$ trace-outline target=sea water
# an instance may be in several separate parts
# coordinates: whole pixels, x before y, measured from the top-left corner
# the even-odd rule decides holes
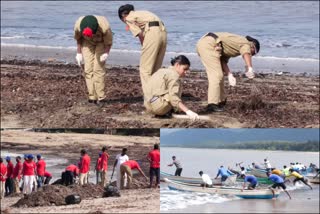
[[[164,21],[168,34],[167,52],[164,62],[165,67],[169,64],[170,58],[179,54],[184,54],[191,59],[192,68],[204,69],[196,52],[196,43],[206,32],[230,32],[242,35],[249,35],[259,40],[261,45],[261,51],[253,60],[255,68],[262,72],[290,71],[299,73],[304,72],[315,74],[319,74],[319,1],[306,2],[302,1],[285,2],[281,1],[221,1],[217,2],[203,1],[136,1],[123,2],[119,1],[104,2],[100,1],[18,1],[1,1],[1,48],[19,47],[26,51],[31,48],[40,48],[53,51],[59,49],[67,53],[70,58],[64,56],[64,60],[74,62],[74,57],[76,50],[76,43],[73,38],[73,26],[79,16],[92,14],[105,16],[109,20],[114,36],[114,40],[108,64],[123,64],[138,65],[141,46],[137,38],[133,38],[132,33],[125,30],[125,24],[120,21],[117,13],[119,6],[128,3],[132,3],[136,10],[148,10],[158,15]],[[235,59],[230,60],[230,69],[244,71],[244,63],[240,56]],[[16,55],[23,54],[21,51],[17,51]]]

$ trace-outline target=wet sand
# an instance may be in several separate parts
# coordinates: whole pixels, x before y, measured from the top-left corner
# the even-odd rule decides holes
[[[86,148],[91,158],[91,169],[93,169],[97,155],[103,145],[109,146],[110,158],[108,164],[108,171],[112,171],[115,156],[120,153],[123,147],[128,148],[128,157],[132,159],[141,161],[141,167],[147,176],[149,175],[149,164],[146,158],[147,154],[153,147],[154,143],[159,143],[159,137],[120,136],[115,135],[97,134],[56,133],[33,132],[20,130],[3,130],[1,133],[1,149],[10,152],[32,153],[35,154],[42,153],[48,156],[57,155],[61,158],[66,158],[69,162],[68,164],[76,162],[79,158],[81,148]],[[20,198],[18,197],[7,197],[1,201],[1,211],[5,212],[14,213],[28,212],[30,213],[39,212],[62,213],[60,212],[86,213],[121,212],[125,213],[132,212],[159,212],[160,203],[159,200],[160,194],[158,189],[151,189],[147,188],[148,184],[142,176],[134,174],[133,189],[120,191],[122,197],[118,198],[99,198],[85,199],[79,205],[59,206],[49,206],[21,208],[11,207],[11,205],[17,202]]]
[[[205,111],[208,85],[205,72],[191,72],[183,81],[183,90],[182,98],[188,107],[202,115],[208,115],[211,119],[193,122],[188,120],[171,118],[158,118],[145,113],[139,74],[137,67],[128,66],[108,67],[105,81],[106,85],[105,89],[108,101],[101,107],[87,103],[85,83],[79,68],[73,64],[67,64],[49,60],[45,62],[34,60],[29,61],[17,60],[3,60],[1,62],[1,128],[15,128],[19,127],[28,128],[113,128],[161,128],[191,127],[206,128],[210,127],[221,128],[251,128],[268,127],[280,128],[284,127],[315,128],[319,127],[319,76],[311,76],[307,74],[295,74],[285,73],[281,75],[271,74],[259,74],[253,81],[245,78],[242,73],[235,73],[238,84],[234,89],[226,85],[225,91],[228,97],[228,102],[224,113],[209,113]]]

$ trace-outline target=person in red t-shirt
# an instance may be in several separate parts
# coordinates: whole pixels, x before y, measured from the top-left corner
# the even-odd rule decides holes
[[[15,193],[21,193],[19,184],[21,179],[22,173],[22,167],[23,167],[21,162],[21,158],[22,157],[18,156],[16,158],[16,164],[13,171],[14,190]]]
[[[5,185],[6,193],[6,195],[9,195],[13,193],[13,172],[14,166],[12,162],[11,161],[11,157],[7,156],[6,158],[7,164],[7,177]]]
[[[121,179],[120,188],[123,189],[124,187],[124,183],[125,175],[127,175],[127,180],[128,180],[127,184],[127,188],[129,189],[131,185],[132,181],[132,171],[133,169],[137,169],[140,173],[142,175],[146,178],[147,182],[148,180],[148,179],[141,169],[139,165],[136,161],[132,160],[130,160],[121,164],[120,169],[121,175]]]
[[[76,165],[72,164],[70,165],[65,168],[65,172],[62,173],[62,184],[68,186],[68,185],[72,185],[74,182],[75,176],[76,178],[79,174],[79,169]]]
[[[109,154],[107,152],[107,147],[105,146],[103,146],[102,151],[101,161],[100,165],[101,171],[101,185],[104,187],[106,185],[107,181],[107,174],[108,164]]]
[[[39,189],[42,185],[43,187],[44,181],[44,175],[46,167],[46,163],[42,158],[41,160],[41,156],[39,153],[37,156],[37,160],[38,160],[36,164],[37,174],[37,184]]]
[[[7,176],[7,166],[3,163],[3,159],[1,158],[0,158],[0,199],[4,198],[5,194],[5,184]]]
[[[154,174],[156,177],[156,183],[155,187],[159,187],[158,186],[160,183],[160,155],[159,146],[158,144],[154,144],[154,148],[153,150],[149,152],[147,159],[149,160],[150,164],[150,189],[152,186]]]
[[[86,151],[87,150],[82,149],[81,152],[82,159],[79,170],[80,172],[79,178],[79,182],[81,186],[88,183],[88,180],[89,176],[88,176],[90,169],[90,164],[91,160]]]
[[[31,194],[32,191],[34,186],[36,171],[36,165],[33,160],[33,155],[30,154],[26,156],[28,157],[27,158],[25,162],[24,160],[22,173],[23,175],[23,194]]]
[[[50,181],[52,178],[52,174],[47,171],[45,171],[44,176],[45,178],[44,185],[48,185]]]
[[[100,156],[102,156],[102,152],[100,150],[99,155],[99,156],[96,162],[95,170],[96,172],[96,184],[99,184],[101,180],[101,161],[102,157]]]

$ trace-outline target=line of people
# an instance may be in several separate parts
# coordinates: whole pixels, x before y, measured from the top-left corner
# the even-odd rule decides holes
[[[182,102],[181,98],[182,90],[180,77],[184,77],[189,70],[191,64],[188,58],[183,55],[180,55],[172,59],[170,67],[161,69],[167,46],[167,31],[165,25],[159,17],[150,11],[139,10],[135,10],[133,5],[126,4],[119,7],[118,11],[119,19],[126,24],[126,30],[131,32],[133,36],[139,38],[142,47],[139,67],[141,84],[144,97],[144,105],[149,113],[160,116],[169,115],[174,111],[180,111],[184,112],[193,120],[199,119],[199,115],[191,110]],[[200,38],[196,46],[196,50],[206,70],[209,84],[208,89],[208,98],[207,113],[224,111],[227,99],[224,90],[224,76],[228,77],[229,85],[236,86],[236,79],[233,75],[228,66],[229,59],[241,55],[245,63],[245,74],[250,80],[256,76],[252,64],[252,56],[256,55],[260,49],[260,44],[258,40],[248,36],[244,37],[239,35],[225,32],[209,32]],[[101,16],[88,15],[80,17],[76,22],[74,28],[74,38],[77,42],[77,52],[76,59],[78,64],[83,70],[86,82],[88,93],[88,102],[97,104],[107,102],[106,96],[104,91],[105,85],[104,79],[106,74],[105,64],[110,52],[113,42],[113,34],[109,22],[105,17]]]
[[[154,186],[159,188],[160,180],[160,154],[159,145],[155,144],[153,150],[149,152],[146,158],[150,164],[149,178],[147,177],[141,168],[139,163],[135,160],[130,160],[127,154],[127,148],[123,148],[120,154],[116,155],[110,180],[111,183],[115,170],[117,177],[117,182],[116,182],[118,189],[130,188],[132,184],[133,176],[133,170],[137,170],[149,183],[149,188],[153,187],[153,181],[156,176],[156,182]],[[79,176],[79,185],[84,185],[89,183],[89,175],[91,162],[91,158],[85,149],[82,149],[80,153],[81,154],[80,161],[76,164],[71,164],[67,166],[61,176],[61,183],[67,186],[75,183]],[[96,174],[96,184],[99,184],[105,187],[109,181],[107,177],[108,166],[108,162],[110,158],[107,147],[103,146],[101,150],[98,154],[98,157],[95,164],[94,171]]]
[[[5,158],[7,165],[3,164],[3,158],[0,158],[0,176],[1,186],[0,184],[1,194],[1,198],[2,198],[13,193],[20,193],[22,188],[22,194],[29,194],[33,191],[35,191],[39,188],[43,186],[48,184],[52,178],[52,174],[46,171],[46,162],[42,158],[40,154],[36,155],[37,161],[34,161],[34,157],[31,153],[26,155],[24,155],[24,159],[23,164],[20,155],[15,158],[16,162],[15,167],[13,163],[12,163],[10,155]]]

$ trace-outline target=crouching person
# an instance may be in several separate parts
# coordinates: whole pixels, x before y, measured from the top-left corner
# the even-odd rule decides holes
[[[190,119],[194,120],[199,119],[198,114],[190,110],[185,106],[181,100],[182,90],[181,82],[180,77],[184,77],[189,69],[190,65],[189,59],[183,55],[180,55],[171,60],[171,67],[167,68],[160,69],[152,75],[147,84],[147,88],[145,104],[146,109],[150,112],[156,115],[162,116],[168,114],[173,109],[180,110],[184,112],[188,115]]]

